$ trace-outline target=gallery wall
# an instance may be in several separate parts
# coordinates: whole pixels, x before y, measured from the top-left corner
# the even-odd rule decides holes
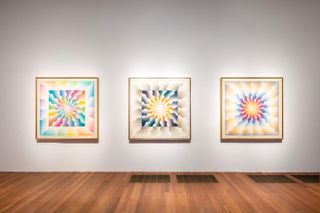
[[[320,0],[239,0],[209,1],[197,0],[187,1],[156,0],[134,1],[126,0],[100,1],[64,0],[60,1],[0,0],[0,89],[1,93],[0,152],[0,171],[275,171],[320,171],[320,102],[319,98],[320,84]],[[35,78],[37,77],[66,76],[78,77],[91,76],[100,78],[100,143],[89,144],[73,143],[37,143],[35,139]],[[220,143],[220,90],[219,79],[223,76],[284,76],[284,139],[282,143]],[[192,138],[190,143],[128,143],[128,77],[191,77],[192,93]]]

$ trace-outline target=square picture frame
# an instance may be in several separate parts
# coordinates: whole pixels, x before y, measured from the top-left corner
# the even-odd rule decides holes
[[[129,141],[159,141],[163,142],[168,141],[185,141],[187,142],[191,140],[191,78],[189,77],[174,78],[156,77],[145,77],[141,78],[137,77],[130,77],[128,80],[128,88],[129,92],[128,103],[129,107],[128,135]]]
[[[222,142],[275,142],[282,142],[283,138],[283,77],[221,77],[220,82],[220,134]]]
[[[65,141],[69,142],[76,141],[92,141],[96,142],[99,138],[99,78],[95,77],[36,77],[36,114],[35,118],[36,122],[36,140],[40,142],[61,141]]]

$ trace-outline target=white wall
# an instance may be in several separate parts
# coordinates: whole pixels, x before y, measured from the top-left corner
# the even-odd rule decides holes
[[[129,1],[115,0],[111,1],[47,0],[0,0],[0,68],[1,114],[0,171],[320,171],[320,100],[320,0],[238,0],[204,1],[200,0],[186,1],[161,0]],[[98,76],[100,80],[100,140],[98,144],[81,144],[37,143],[34,138],[35,114],[35,76]],[[130,144],[127,138],[127,80],[128,76],[190,76],[192,80],[192,143]],[[284,143],[221,143],[219,136],[219,80],[220,76],[284,76]]]

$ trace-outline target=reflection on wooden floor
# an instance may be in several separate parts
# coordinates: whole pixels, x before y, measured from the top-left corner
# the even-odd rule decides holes
[[[290,175],[286,175],[294,183],[256,183],[244,173],[194,173],[200,175],[213,175],[217,181],[210,183],[201,182],[197,183],[183,182],[178,182],[176,175],[194,174],[191,173],[67,173],[0,173],[0,212],[118,212],[144,212],[148,213],[159,212],[266,212],[320,212],[320,183],[306,183]],[[170,175],[170,183],[165,181],[161,182],[137,183],[130,182],[131,177],[138,174],[149,175]]]

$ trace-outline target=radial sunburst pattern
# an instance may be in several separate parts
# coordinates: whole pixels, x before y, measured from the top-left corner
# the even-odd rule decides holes
[[[280,107],[280,101],[279,96],[281,89],[279,80],[261,80],[257,79],[241,80],[236,80],[233,79],[224,81],[224,100],[223,105],[224,109],[223,120],[223,134],[229,137],[253,137],[257,136],[262,137],[281,137],[281,120],[282,122]]]
[[[267,100],[268,100],[265,93],[257,94],[259,93],[253,92],[255,93],[250,93],[247,95],[243,93],[243,94],[237,96],[238,100],[239,101],[235,104],[237,105],[237,110],[239,114],[237,116],[239,120],[240,123],[249,124],[254,124],[259,123],[268,122],[268,107]]]
[[[178,126],[178,92],[174,90],[142,90],[142,127],[174,127]]]
[[[85,127],[85,90],[49,90],[49,126],[60,127],[62,126],[67,127]]]
[[[43,78],[36,78],[37,92],[37,140],[68,139],[92,139],[96,140],[98,136],[98,78]]]

